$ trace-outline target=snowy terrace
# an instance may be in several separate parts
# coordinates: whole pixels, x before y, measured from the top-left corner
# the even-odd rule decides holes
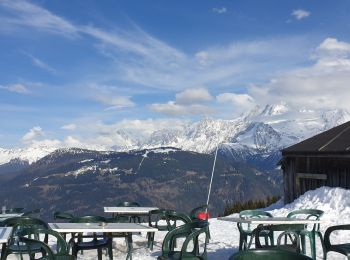
[[[327,225],[321,225],[321,230],[324,232],[327,226],[350,223],[350,190],[335,188],[322,187],[316,190],[310,191],[306,193],[290,204],[282,205],[281,201],[265,209],[275,216],[285,216],[291,211],[302,208],[316,208],[324,211],[323,220],[327,220]],[[228,257],[238,250],[239,233],[235,223],[228,222],[215,219],[210,219],[210,225],[211,239],[208,246],[208,258],[215,260],[228,259]],[[154,259],[161,254],[161,246],[165,232],[157,232],[155,238],[155,244],[153,252],[147,249],[147,243],[146,234],[134,235],[134,246],[133,259],[140,260]],[[126,248],[124,240],[122,238],[114,240],[114,259],[125,259],[126,255]],[[350,242],[350,235],[337,232],[332,240],[333,242]],[[96,259],[96,250],[89,251],[84,251],[83,255],[78,254],[78,259]],[[328,259],[345,259],[344,256],[332,252],[328,254]],[[317,244],[317,259],[323,259],[321,244],[318,239]],[[16,259],[15,257],[10,259]]]

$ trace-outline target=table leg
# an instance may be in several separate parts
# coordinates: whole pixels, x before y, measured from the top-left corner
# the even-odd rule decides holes
[[[127,235],[127,239],[128,249],[126,260],[130,259],[131,260],[132,260],[132,256],[133,246],[132,241],[133,243],[132,238],[132,233],[128,233]]]
[[[1,258],[0,259],[2,259],[0,260],[5,259],[6,244],[5,242],[2,246],[1,253]]]

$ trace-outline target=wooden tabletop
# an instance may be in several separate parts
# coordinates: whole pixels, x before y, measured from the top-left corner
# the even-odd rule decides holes
[[[304,219],[292,218],[283,217],[263,218],[249,218],[229,217],[219,217],[218,220],[233,222],[243,223],[254,224],[267,224],[265,225],[273,224],[277,225],[278,224],[315,224],[324,223],[327,221],[323,220]]]
[[[121,232],[125,232],[129,233],[134,232],[154,232],[158,231],[158,229],[150,227],[135,223],[49,223],[49,227],[54,230],[61,233],[68,233],[93,232],[100,233]]]
[[[106,213],[125,214],[140,214],[145,215],[149,213],[149,211],[159,209],[156,207],[104,207],[104,212]]]
[[[0,227],[0,243],[7,243],[11,235],[12,231],[12,227]]]

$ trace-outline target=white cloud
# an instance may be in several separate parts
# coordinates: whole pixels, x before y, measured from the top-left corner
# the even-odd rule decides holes
[[[350,97],[349,85],[350,79],[350,62],[349,53],[350,55],[349,43],[339,41],[336,39],[327,38],[316,49],[315,63],[312,66],[292,71],[284,74],[271,80],[269,83],[263,86],[251,86],[248,93],[261,103],[276,103],[283,100],[295,107],[303,107],[315,109],[330,108],[343,108],[348,109]]]
[[[210,94],[207,89],[203,88],[190,88],[176,94],[175,97],[175,101],[170,101],[166,103],[156,103],[149,106],[152,111],[170,116],[181,116],[202,115],[208,115],[213,113],[214,109],[208,106],[200,104],[204,102],[210,101],[214,98]]]
[[[225,103],[227,102],[232,103],[236,105],[241,105],[254,104],[254,100],[250,95],[246,94],[225,93],[224,93],[220,94],[216,97],[216,98],[219,103]]]
[[[326,38],[318,47],[316,50],[316,58],[323,58],[332,57],[332,58],[336,57],[341,58],[345,58],[349,56],[350,54],[350,44],[346,42],[340,41],[339,41],[335,38]]]
[[[131,97],[127,96],[111,96],[100,94],[95,97],[95,100],[105,105],[110,106],[106,109],[110,110],[111,109],[119,109],[123,108],[132,107],[135,105],[134,102],[131,101]]]
[[[40,126],[36,126],[31,129],[22,137],[22,141],[26,143],[33,141],[36,139],[41,138],[45,136],[45,134],[41,127]]]
[[[0,85],[0,89],[3,89],[8,91],[17,93],[22,94],[29,94],[30,92],[28,88],[22,84],[18,83],[17,84],[13,84],[4,86]]]
[[[291,14],[291,15],[295,17],[295,19],[299,20],[309,17],[311,13],[308,11],[301,9],[296,9],[298,10],[293,10]]]
[[[207,89],[203,88],[190,88],[192,89],[187,89],[181,92],[176,94],[176,103],[179,104],[188,104],[199,103],[212,100],[212,96],[210,94]]]
[[[69,124],[67,124],[62,126],[61,129],[68,130],[75,130],[77,127],[77,125],[73,123]]]
[[[198,62],[200,65],[205,66],[209,65],[209,54],[205,51],[201,51],[195,54],[195,58]]]
[[[30,54],[26,54],[31,60],[34,65],[38,67],[51,73],[57,73],[57,71],[53,68],[47,64],[43,61],[36,57],[34,57],[34,56]]]
[[[192,86],[205,86],[209,88],[226,87],[258,80],[264,79],[277,70],[281,71],[289,68],[304,59],[308,49],[309,38],[284,38],[260,41],[244,42],[238,42],[228,45],[199,50],[194,53],[185,53],[148,34],[141,29],[134,26],[128,30],[117,28],[112,31],[105,30],[91,25],[84,25],[76,24],[56,15],[45,9],[32,3],[20,0],[3,0],[0,4],[10,12],[11,16],[1,15],[2,23],[20,27],[30,27],[52,33],[58,33],[68,37],[75,38],[90,36],[101,44],[94,45],[104,54],[108,55],[114,62],[108,73],[105,72],[98,76],[102,79],[108,78],[111,80],[127,82],[135,85],[139,88],[163,89],[180,91],[186,88],[190,81]],[[226,7],[216,8],[220,12],[226,12]],[[38,59],[37,66],[45,67],[45,63],[41,63]]]
[[[201,115],[208,115],[213,113],[214,111],[213,109],[207,106],[202,105],[198,104],[188,105],[183,105],[177,104],[172,101],[167,102],[169,103],[161,104],[157,103],[150,106],[150,109],[153,111],[164,114],[170,116],[180,116]]]
[[[227,8],[226,7],[216,8],[218,7],[212,9],[212,10],[214,13],[223,14],[227,12]]]
[[[7,9],[10,15],[3,15],[2,20],[2,24],[10,24],[14,26],[32,27],[50,32],[72,37],[73,36],[77,36],[77,28],[73,24],[41,7],[26,1],[20,0],[0,0],[0,5]]]

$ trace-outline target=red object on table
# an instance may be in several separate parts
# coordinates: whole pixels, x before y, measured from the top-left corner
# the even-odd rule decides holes
[[[198,218],[198,219],[202,220],[206,220],[210,218],[210,216],[209,212],[199,212],[197,216]]]

